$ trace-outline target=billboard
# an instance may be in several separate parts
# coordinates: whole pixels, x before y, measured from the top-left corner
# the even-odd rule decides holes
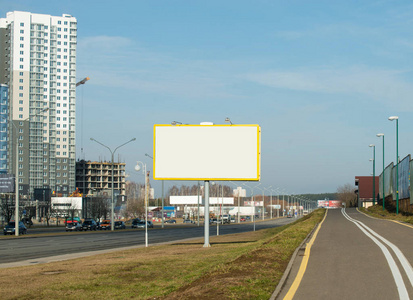
[[[198,203],[198,196],[171,196],[169,197],[170,201],[170,205],[197,205]],[[234,203],[234,198],[232,197],[210,197],[209,199],[209,203],[212,204],[216,204],[233,205]],[[200,195],[199,199],[199,203],[200,205],[204,205],[204,200]]]
[[[321,208],[340,208],[342,204],[342,202],[337,200],[318,200],[318,207]]]
[[[12,174],[0,174],[0,193],[11,193],[15,192],[15,176]]]
[[[263,206],[263,204],[264,206],[263,201],[254,201],[254,205],[252,202],[253,201],[244,201],[244,206],[253,206],[251,205],[258,206]]]
[[[155,180],[227,180],[260,181],[260,142],[261,130],[259,125],[154,125],[154,170],[153,175]]]

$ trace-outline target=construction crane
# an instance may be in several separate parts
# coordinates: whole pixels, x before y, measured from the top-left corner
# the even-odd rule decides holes
[[[87,81],[91,78],[87,77],[85,78],[80,81],[76,83],[76,87],[78,87],[78,86],[86,83],[86,81]]]

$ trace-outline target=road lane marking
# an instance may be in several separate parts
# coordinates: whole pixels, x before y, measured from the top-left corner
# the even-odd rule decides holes
[[[295,278],[293,283],[284,298],[284,300],[288,300],[293,299],[294,296],[301,282],[307,267],[308,262],[311,248],[320,229],[322,224],[326,218],[328,211],[327,209],[325,215],[325,216],[318,226],[312,237],[309,242],[309,243],[306,244],[305,252],[298,272],[296,278]]]
[[[409,279],[411,285],[413,288],[413,269],[410,263],[398,247],[383,237],[379,235],[374,231],[366,225],[360,221],[355,219],[352,219],[357,222],[358,222],[368,230],[375,236],[380,239],[392,249],[396,255],[405,271],[406,274]],[[379,220],[394,221],[390,220],[375,218]],[[405,225],[396,221],[395,222],[401,225]],[[348,216],[347,211],[346,213],[344,209],[344,213]],[[406,226],[409,227],[411,226]]]
[[[377,234],[377,233],[367,226],[365,224],[361,223],[362,227],[363,226],[368,230],[375,236],[380,239],[391,248],[396,255],[405,271],[406,274],[409,279],[410,283],[413,288],[413,269],[411,265],[407,259],[398,247],[383,237]],[[359,222],[361,221],[356,221]]]
[[[367,236],[380,248],[384,255],[387,261],[393,276],[394,280],[396,284],[400,299],[409,299],[409,296],[401,274],[399,269],[389,250],[386,247],[386,246],[373,236],[373,234],[379,238],[384,241],[385,239],[376,233],[361,222],[350,217],[346,213],[344,208],[342,208],[341,211],[344,217],[348,220],[353,223]],[[401,259],[396,252],[396,255],[401,263],[403,264]],[[413,281],[409,276],[409,274],[407,274],[411,282]],[[393,248],[389,244],[389,247]],[[392,245],[396,248],[398,247]],[[402,252],[399,250],[400,254]],[[403,258],[405,256],[402,254]],[[408,264],[410,267],[411,270],[410,264]]]

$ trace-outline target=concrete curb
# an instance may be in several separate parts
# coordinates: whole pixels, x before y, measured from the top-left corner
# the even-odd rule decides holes
[[[280,281],[272,295],[271,294],[270,300],[275,300],[280,293],[285,284],[288,277],[291,271],[294,262],[296,258],[298,253],[301,250],[306,248],[302,246],[310,239],[310,238],[313,234],[319,224],[320,223],[317,223],[312,230],[295,250]]]

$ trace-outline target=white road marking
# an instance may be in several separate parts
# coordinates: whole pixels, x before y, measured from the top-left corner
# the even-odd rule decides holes
[[[347,215],[343,207],[341,211],[345,218],[352,222],[381,249],[388,263],[392,273],[394,279],[396,284],[400,299],[409,299],[409,296],[401,274],[399,269],[396,263],[391,254],[384,244],[374,237],[375,236],[377,237],[387,244],[387,242],[394,246],[387,245],[394,250],[393,247],[399,250],[395,253],[401,263],[402,259],[398,254],[398,253],[402,255],[407,262],[407,260],[397,247],[386,240],[360,221],[354,219]],[[412,279],[409,276],[409,274],[407,274],[411,283],[412,283]],[[410,264],[408,264],[410,267],[411,270]]]

